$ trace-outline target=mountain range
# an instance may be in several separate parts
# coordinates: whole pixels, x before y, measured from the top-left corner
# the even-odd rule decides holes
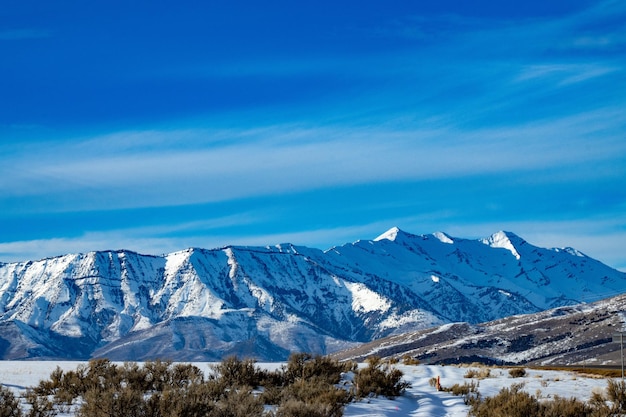
[[[331,353],[382,338],[459,322],[470,325],[597,300],[626,292],[626,274],[611,268],[571,248],[553,249],[538,248],[511,232],[499,232],[480,240],[455,238],[441,232],[425,235],[415,235],[393,228],[372,240],[363,240],[324,250],[286,244],[262,247],[229,246],[211,250],[192,248],[160,256],[143,255],[127,250],[88,252],[32,261],[0,264],[0,359],[84,359],[103,356],[115,360],[141,360],[159,358],[186,361],[214,361],[233,354],[265,360],[285,360],[291,352]]]

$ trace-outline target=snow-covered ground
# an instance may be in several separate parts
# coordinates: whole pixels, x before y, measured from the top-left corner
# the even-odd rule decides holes
[[[464,377],[469,369],[480,369],[468,367],[424,365],[416,366],[396,365],[404,374],[404,379],[413,384],[404,396],[391,400],[384,398],[373,398],[349,404],[345,410],[345,417],[376,417],[409,416],[413,417],[466,416],[468,411],[462,397],[456,397],[444,392],[438,392],[428,383],[431,378],[440,377],[441,384],[446,387],[473,381]],[[474,379],[479,385],[478,389],[483,397],[496,395],[502,388],[509,387],[513,384],[523,383],[525,391],[540,398],[552,398],[556,395],[567,398],[575,397],[581,400],[588,400],[594,391],[604,391],[608,382],[603,378],[584,377],[579,374],[562,371],[548,371],[527,369],[527,376],[520,378],[511,378],[507,368],[492,368],[490,377],[478,380]],[[80,362],[29,361],[25,362],[0,361],[0,384],[13,390],[16,394],[20,394],[28,388],[37,385],[41,379],[47,379],[52,371],[58,366],[65,370],[74,370]],[[210,370],[209,363],[193,363],[207,374]],[[265,364],[261,363],[257,366],[272,369],[277,368],[280,364]]]
[[[397,365],[404,373],[404,379],[411,382],[412,386],[403,397],[392,400],[378,398],[350,404],[346,407],[345,417],[375,417],[408,416],[415,417],[466,416],[470,408],[465,405],[462,397],[457,397],[445,392],[437,392],[429,383],[430,378],[440,377],[441,386],[448,387],[458,384],[469,383],[473,380],[464,377],[468,370],[480,368],[449,366],[409,366]],[[552,398],[556,395],[567,398],[574,397],[581,400],[588,400],[594,390],[604,391],[608,382],[603,378],[584,377],[574,373],[558,371],[527,370],[527,376],[520,378],[512,378],[509,374],[509,369],[491,368],[490,377],[483,379],[472,379],[479,385],[478,390],[483,397],[496,395],[502,388],[509,387],[513,384],[524,383],[524,391],[543,399]]]

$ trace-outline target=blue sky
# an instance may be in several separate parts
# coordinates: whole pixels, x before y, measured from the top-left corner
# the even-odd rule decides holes
[[[0,12],[0,256],[2,262],[35,259],[71,252],[124,248],[157,255],[193,246],[211,248],[231,244],[267,245],[288,242],[324,249],[359,239],[371,239],[393,226],[418,234],[442,231],[457,237],[481,238],[500,230],[510,230],[536,245],[550,247],[571,246],[626,272],[626,3],[620,0],[496,2],[487,1],[285,2],[146,2],[8,1]]]

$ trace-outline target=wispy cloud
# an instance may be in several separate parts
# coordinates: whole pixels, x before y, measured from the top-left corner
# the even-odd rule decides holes
[[[359,239],[372,239],[390,227],[387,221],[383,221],[366,225],[322,228],[292,232],[273,232],[258,234],[241,234],[205,233],[205,228],[214,226],[218,229],[224,229],[229,221],[235,221],[238,226],[242,226],[241,218],[215,219],[208,222],[196,222],[173,226],[159,226],[140,228],[131,228],[103,231],[90,231],[78,237],[66,238],[39,239],[0,243],[0,256],[4,262],[16,262],[43,257],[52,257],[70,253],[83,253],[96,250],[111,250],[126,249],[145,254],[159,255],[185,249],[189,247],[198,247],[210,249],[231,245],[252,246],[264,246],[288,243],[318,248],[323,250],[329,248],[320,246],[320,242],[334,242],[337,246]],[[198,226],[203,229],[197,235],[183,236],[169,235],[174,231]]]
[[[107,196],[106,201],[94,200],[110,208],[199,203],[325,187],[386,181],[430,179],[520,171],[525,172],[605,161],[626,156],[626,144],[618,133],[626,124],[626,114],[609,110],[577,115],[528,125],[470,130],[453,128],[426,128],[416,127],[400,130],[373,128],[275,126],[267,129],[219,132],[214,137],[206,131],[135,132],[121,133],[98,140],[43,149],[5,159],[0,170],[0,185],[5,197],[58,194],[67,196],[60,201],[77,210],[82,205],[81,196],[96,193]],[[123,142],[125,137],[141,141],[156,137],[152,149],[110,146],[114,143]],[[572,172],[567,174],[586,178],[608,174],[597,170]],[[187,139],[195,143],[196,149],[185,149]]]
[[[582,236],[589,233],[594,246],[612,255],[614,245],[603,246],[593,227],[576,228],[576,222],[602,226],[590,217],[606,216],[622,219],[602,231],[613,244],[623,238],[623,192],[626,175],[626,99],[619,88],[626,80],[623,25],[626,2],[601,1],[581,12],[543,18],[465,18],[451,13],[431,16],[391,15],[388,21],[373,20],[339,33],[337,49],[326,43],[294,49],[270,50],[268,54],[224,53],[219,56],[193,53],[198,43],[173,55],[147,51],[139,59],[132,50],[132,65],[118,77],[107,77],[127,65],[121,59],[98,68],[98,81],[82,72],[79,85],[93,87],[103,104],[85,103],[90,109],[77,108],[78,100],[59,101],[59,110],[32,102],[33,114],[50,114],[46,120],[23,116],[23,124],[37,127],[19,132],[14,121],[5,121],[6,140],[0,141],[0,220],[5,225],[36,212],[41,226],[60,212],[71,237],[46,240],[64,228],[57,225],[38,234],[31,230],[24,239],[26,220],[11,232],[23,242],[4,242],[0,253],[23,253],[25,259],[48,254],[123,247],[154,254],[192,246],[219,246],[225,244],[267,244],[289,241],[316,246],[373,237],[394,224],[417,234],[438,229],[461,236],[484,236],[506,227],[539,245],[570,245],[610,263],[610,258],[585,246]],[[387,201],[358,197],[361,207],[346,198],[341,202],[351,215],[336,219],[338,208],[324,209],[354,187],[367,194],[389,188],[408,197],[386,194]],[[22,29],[0,31],[5,46],[19,48],[18,40],[50,37],[51,32]],[[73,97],[83,97],[67,80],[66,67],[58,66],[63,75],[47,74]],[[108,227],[94,228],[83,218],[80,230],[74,229],[70,218],[77,214],[95,222],[106,217]],[[134,214],[151,211],[155,218],[130,228]],[[128,120],[128,127],[102,133],[97,126],[121,126],[117,120]],[[122,227],[109,220],[121,212],[129,218]],[[73,126],[74,113],[90,116]],[[237,207],[229,218],[225,209],[212,210],[219,206]],[[187,211],[168,210],[175,206],[194,206]],[[89,55],[91,63],[101,62],[100,57]],[[311,96],[302,93],[302,88],[315,90]],[[360,218],[352,214],[360,210],[368,213]],[[173,45],[185,38],[167,38]],[[564,218],[576,221],[563,228]],[[165,98],[150,92],[164,90]],[[540,220],[526,213],[535,210]],[[283,213],[293,216],[288,225]]]
[[[0,256],[2,260],[14,262],[42,257],[51,257],[71,253],[81,253],[97,250],[108,250],[127,249],[146,254],[158,255],[193,247],[213,248],[235,243],[213,231],[222,231],[232,226],[240,227],[264,221],[262,213],[245,212],[232,215],[191,221],[181,220],[173,223],[166,221],[164,223],[138,227],[115,228],[108,230],[86,230],[80,236],[44,239],[37,239],[7,242],[0,242]],[[244,238],[240,241],[245,245],[248,240]]]
[[[623,1],[615,0],[602,1],[581,13],[570,17],[566,20],[571,30],[571,36],[562,45],[563,48],[570,48],[576,50],[604,52],[610,52],[626,46],[626,36],[623,30],[623,23],[626,16],[626,6]]]
[[[525,81],[550,78],[557,80],[557,86],[565,86],[589,80],[595,78],[600,77],[615,71],[620,71],[620,68],[589,64],[540,64],[523,68],[522,72],[517,79],[519,81]]]

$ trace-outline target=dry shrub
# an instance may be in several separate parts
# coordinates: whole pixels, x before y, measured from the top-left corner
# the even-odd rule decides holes
[[[157,392],[163,391],[172,384],[171,369],[172,361],[165,361],[157,360],[155,361],[148,361],[144,363],[142,372],[144,373],[144,377],[145,383],[144,390],[148,391]]]
[[[209,417],[262,417],[264,410],[264,405],[262,401],[253,395],[252,391],[249,389],[230,390],[224,399],[216,403],[216,407]],[[191,416],[189,414],[180,417]]]
[[[590,401],[589,399],[589,404],[594,411],[591,416],[598,417],[602,417],[610,415],[610,408],[607,402],[606,396],[601,392],[594,388],[592,391]]]
[[[448,388],[442,386],[440,390],[448,392],[456,396],[463,396],[465,404],[474,404],[480,400],[480,393],[478,392],[478,388],[479,384],[473,381],[469,382],[471,383],[456,384]]]
[[[189,364],[175,364],[171,370],[171,385],[180,388],[184,388],[193,384],[201,384],[204,380],[204,376],[201,370],[197,367],[193,365]]]
[[[343,416],[343,409],[335,410],[327,405],[316,403],[307,403],[293,399],[291,399],[280,406],[277,410],[275,414],[276,417],[339,417]]]
[[[515,384],[509,388],[503,388],[496,396],[487,398],[475,402],[470,411],[470,416],[481,417],[499,417],[503,416],[512,417],[529,417],[540,416],[540,404],[536,398],[525,392],[521,391],[521,385]]]
[[[19,402],[19,399],[17,399],[11,390],[1,385],[0,386],[0,416],[5,417],[21,417],[22,413]]]
[[[419,365],[420,363],[419,359],[416,358],[409,355],[404,355],[402,358],[402,363],[405,365]]]
[[[241,360],[235,356],[232,356],[225,359],[219,364],[215,365],[212,367],[226,385],[236,387],[242,387],[246,386],[255,388],[259,386],[263,377],[263,374],[260,368],[256,367],[254,360],[250,359]]]
[[[553,400],[548,402],[542,403],[542,417],[582,417],[591,416],[592,411],[592,407],[579,400],[575,399],[576,398],[567,399],[557,396]]]
[[[324,383],[324,381],[318,378],[303,380],[299,380],[288,386],[283,390],[283,402],[289,399],[296,399],[307,403],[318,402],[328,404],[339,404],[343,405],[348,403],[351,399],[349,392],[341,388],[337,388],[336,386]]]
[[[220,381],[212,380],[206,382],[194,384],[184,388],[174,388],[168,389],[163,392],[157,392],[147,399],[146,404],[146,415],[150,416],[169,417],[204,416],[212,416],[215,411],[218,402],[225,398],[228,390],[225,384]]]
[[[456,396],[466,395],[477,392],[478,385],[473,381],[469,383],[460,384],[456,384],[451,387],[447,388],[442,388],[442,391],[450,392],[452,394]]]
[[[291,355],[288,361],[286,369],[284,369],[284,383],[288,384],[300,379],[305,379],[316,378],[330,384],[335,384],[340,381],[342,373],[356,370],[356,363],[350,362],[341,362],[326,356],[317,355],[315,356],[304,353],[297,353]]]
[[[464,376],[466,378],[484,379],[487,378],[491,376],[491,371],[489,368],[485,368],[475,369],[472,368],[467,371]]]
[[[552,400],[539,402],[538,398],[522,391],[523,384],[515,384],[509,388],[503,388],[496,396],[483,399],[479,398],[471,404],[470,416],[479,417],[600,417],[606,417],[619,414],[608,408],[602,396],[596,393],[588,403],[572,398],[568,399],[557,396]]]
[[[116,389],[112,388],[103,389],[97,388],[91,388],[83,396],[83,403],[77,413],[77,417],[99,417],[122,416],[141,416],[144,408],[144,400],[141,392],[133,389],[127,388]]]
[[[230,357],[214,367],[215,373],[205,380],[202,372],[194,365],[174,364],[169,361],[149,361],[141,366],[135,363],[114,364],[106,359],[97,359],[66,372],[57,367],[48,380],[42,381],[25,395],[29,408],[29,417],[54,417],[60,413],[82,417],[237,417],[286,416],[342,417],[344,405],[353,400],[353,390],[338,385],[344,372],[354,372],[354,380],[361,395],[382,395],[393,397],[401,394],[410,384],[402,380],[402,372],[377,358],[369,359],[369,366],[358,372],[354,362],[342,363],[328,357],[297,354],[291,357],[287,365],[274,372],[261,370],[255,366],[254,361]],[[21,417],[23,412],[9,390],[0,388],[0,417]],[[252,388],[263,386],[261,395],[253,395]],[[265,404],[276,406],[275,412],[265,410]]]
[[[323,417],[339,417],[343,415],[343,406],[352,400],[351,393],[335,385],[340,382],[342,373],[356,370],[356,364],[351,362],[345,363],[326,357],[299,353],[291,355],[287,365],[278,376],[271,373],[265,376],[267,382],[272,383],[264,386],[264,391],[260,398],[267,404],[279,404],[276,413],[276,417],[296,417],[300,416]]]
[[[26,403],[30,405],[30,409],[28,413],[28,417],[54,417],[58,414],[54,403],[46,396],[41,396],[37,394],[33,389],[27,389],[25,396]],[[70,408],[69,406],[65,407],[62,407],[66,414],[69,414]],[[0,413],[1,416],[5,414]]]
[[[616,412],[622,413],[626,412],[626,382],[622,380],[620,381],[610,379],[607,385],[606,392],[608,400],[613,403],[613,410]]]
[[[264,386],[260,397],[264,404],[271,405],[276,405],[280,404],[283,398],[283,387],[272,385],[269,386]]]
[[[362,398],[371,395],[377,396],[382,395],[390,398],[394,398],[402,394],[411,384],[402,380],[403,374],[399,369],[383,364],[379,357],[374,356],[367,359],[368,367],[362,369],[355,375],[354,382],[356,386],[356,396]]]
[[[514,378],[517,378],[526,376],[526,370],[523,368],[514,368],[509,370],[509,375]]]

